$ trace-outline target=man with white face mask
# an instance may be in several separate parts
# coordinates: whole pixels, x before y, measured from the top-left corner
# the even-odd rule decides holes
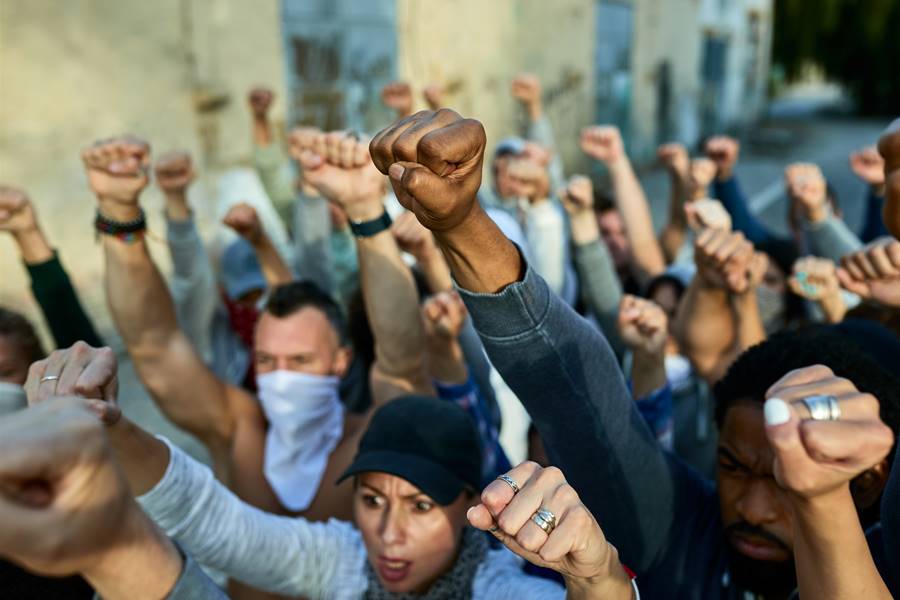
[[[148,182],[143,166],[149,163],[149,145],[133,138],[117,138],[88,148],[83,155],[90,184],[98,198],[98,227],[105,250],[108,301],[119,330],[144,384],[165,414],[178,425],[200,438],[210,451],[217,476],[246,501],[272,513],[302,514],[307,519],[351,518],[353,485],[335,483],[352,459],[372,411],[402,392],[430,392],[421,356],[411,357],[393,346],[421,347],[421,340],[408,340],[409,322],[421,324],[414,283],[389,230],[370,227],[358,235],[362,287],[376,345],[376,362],[372,369],[372,410],[364,415],[345,414],[338,396],[338,382],[346,374],[351,358],[343,316],[336,302],[312,283],[294,282],[273,289],[254,330],[253,347],[259,399],[219,379],[206,367],[191,342],[178,327],[169,293],[143,241],[143,215],[137,198]],[[343,134],[323,138],[317,149],[328,156],[309,150],[307,176],[325,190],[322,194],[344,208],[354,223],[381,219],[384,180],[371,163],[366,144]]]

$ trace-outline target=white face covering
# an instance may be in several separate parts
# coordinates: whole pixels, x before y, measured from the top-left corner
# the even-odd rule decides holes
[[[0,415],[8,414],[25,408],[27,405],[26,395],[23,387],[13,383],[0,381]]]
[[[264,467],[265,476],[283,505],[293,511],[303,511],[309,507],[318,489],[330,454],[342,437],[344,409],[338,394],[339,379],[335,377],[310,375],[296,372],[280,370],[257,376],[258,395],[269,424],[266,440]]]

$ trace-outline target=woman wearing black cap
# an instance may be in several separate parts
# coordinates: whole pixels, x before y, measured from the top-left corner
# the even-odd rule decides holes
[[[342,477],[355,486],[354,511],[356,526],[334,520],[322,524],[267,514],[242,502],[214,478],[210,470],[169,443],[169,460],[164,477],[139,499],[145,511],[198,562],[254,586],[285,594],[330,599],[472,598],[476,599],[585,598],[631,599],[637,593],[615,551],[559,470],[525,462],[489,485],[478,498],[481,456],[477,431],[464,410],[450,403],[412,396],[393,401],[375,413],[354,461]],[[567,591],[553,582],[522,574],[521,561],[505,549],[490,550],[486,536],[476,529],[488,530],[514,554],[564,575]]]

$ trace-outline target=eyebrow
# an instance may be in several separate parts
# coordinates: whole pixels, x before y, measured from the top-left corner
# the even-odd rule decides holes
[[[733,453],[726,448],[722,446],[717,448],[717,452],[720,457],[724,457],[733,463],[738,468],[747,472],[751,472],[750,467],[745,464],[735,457]]]
[[[415,493],[400,497],[404,500],[411,500],[416,499],[420,497],[430,502],[435,503],[432,499],[423,492],[415,492]],[[383,492],[374,486],[370,484],[364,483],[360,483],[361,487],[369,488],[371,491],[383,496],[386,496]]]

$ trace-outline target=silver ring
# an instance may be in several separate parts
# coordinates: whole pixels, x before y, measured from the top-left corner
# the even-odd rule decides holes
[[[515,496],[520,490],[519,485],[512,478],[505,474],[501,474],[497,479],[502,481],[508,484],[512,489]]]
[[[841,419],[841,410],[839,402],[835,396],[831,395],[814,395],[801,399],[809,411],[811,419],[817,421],[835,421]]]
[[[556,516],[549,510],[543,508],[535,512],[531,519],[534,523],[548,535],[556,528]]]
[[[45,376],[41,378],[40,383],[43,383],[49,381],[55,381],[60,379],[60,376],[56,375],[48,375],[50,376]]]

